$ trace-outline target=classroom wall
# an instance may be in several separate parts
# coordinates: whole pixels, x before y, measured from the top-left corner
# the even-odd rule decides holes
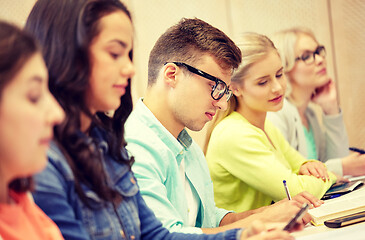
[[[344,118],[349,135],[351,145],[365,148],[365,86],[365,69],[364,65],[365,59],[365,1],[359,0],[343,0],[332,1],[328,0],[331,12],[333,35],[333,48],[335,56],[338,83],[342,109],[344,113]]]
[[[363,120],[365,116],[365,97],[363,84],[365,76],[365,68],[362,66],[365,58],[365,1],[355,0],[226,0],[124,0],[132,13],[136,33],[134,59],[136,67],[136,73],[132,83],[132,88],[134,101],[144,95],[147,84],[147,71],[148,55],[158,37],[169,27],[177,22],[183,17],[198,17],[219,28],[234,39],[240,32],[252,31],[268,35],[282,29],[297,26],[305,26],[312,29],[320,42],[327,47],[328,73],[335,80],[338,87],[341,105],[349,135],[351,145],[365,148],[365,124]],[[30,10],[36,0],[0,0],[0,19],[5,19],[23,25]],[[204,145],[205,129],[200,132],[190,133],[200,146]]]

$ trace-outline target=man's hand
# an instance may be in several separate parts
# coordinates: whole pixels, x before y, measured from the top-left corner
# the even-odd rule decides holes
[[[285,239],[289,240],[294,239],[289,233],[289,232],[282,230],[284,225],[285,224],[265,224],[260,221],[256,220],[256,221],[252,222],[251,226],[248,229],[244,230],[241,236],[241,240],[266,240],[281,239]]]

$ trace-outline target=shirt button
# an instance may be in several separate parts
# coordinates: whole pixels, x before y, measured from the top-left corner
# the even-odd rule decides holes
[[[131,176],[130,181],[134,184],[136,184],[136,182],[134,178],[132,177]]]
[[[125,238],[125,235],[123,230],[120,230],[120,233],[123,238]]]

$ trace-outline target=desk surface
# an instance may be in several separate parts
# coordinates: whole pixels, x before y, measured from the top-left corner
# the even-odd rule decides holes
[[[318,227],[310,226],[306,227],[303,231],[292,233],[293,236],[298,240],[325,240],[329,239],[334,240],[340,239],[353,240],[365,240],[365,222],[356,224],[340,228],[329,228],[323,225]]]
[[[324,225],[320,226],[313,226],[308,224],[303,231],[291,233],[298,240],[328,240],[326,239],[337,240],[343,239],[350,240],[365,240],[365,222],[355,224],[340,228],[329,228]],[[362,176],[362,179],[353,179],[356,180],[363,180],[365,184],[364,178],[365,176]]]

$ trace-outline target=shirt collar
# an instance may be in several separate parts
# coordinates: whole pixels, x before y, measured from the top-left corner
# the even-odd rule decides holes
[[[179,134],[177,139],[179,142],[185,149],[186,150],[190,147],[192,143],[192,139],[191,137],[185,129],[183,129]]]

